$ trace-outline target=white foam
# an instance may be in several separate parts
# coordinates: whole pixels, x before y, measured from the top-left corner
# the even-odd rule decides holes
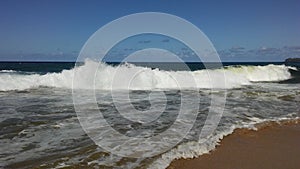
[[[216,148],[216,147],[223,138],[224,137],[232,133],[233,133],[234,129],[239,128],[235,126],[233,126],[229,129],[221,133],[211,137],[206,140],[205,141],[205,142],[201,141],[197,142],[196,141],[184,143],[163,154],[157,159],[152,163],[150,164],[149,169],[164,169],[168,167],[169,165],[173,160],[182,158],[184,159],[197,157],[201,155],[209,153],[211,151]]]
[[[212,88],[211,79],[218,79],[226,77],[226,85],[219,83],[213,85],[214,88],[233,88],[240,87],[244,85],[251,85],[251,82],[270,81],[279,81],[289,79],[291,76],[288,70],[290,68],[283,65],[252,66],[230,67],[223,69],[188,71],[163,71],[163,70],[140,67],[129,64],[122,65],[114,67],[103,63],[98,63],[91,61],[86,61],[84,65],[70,70],[64,70],[59,73],[49,73],[44,75],[34,74],[28,75],[20,74],[0,73],[0,91],[15,90],[23,90],[43,86],[65,88],[72,88],[72,83],[75,71],[78,76],[76,76],[76,84],[73,88],[86,89],[93,89],[94,85],[93,81],[95,77],[95,89],[110,90],[112,87],[113,83],[118,85],[114,85],[113,89],[137,89],[141,90],[145,89],[149,90],[156,89],[177,89],[179,83],[181,88]],[[189,77],[193,77],[196,83],[196,87],[188,78]],[[134,74],[134,80],[130,86],[125,82],[131,81]],[[94,71],[98,68],[96,76]]]

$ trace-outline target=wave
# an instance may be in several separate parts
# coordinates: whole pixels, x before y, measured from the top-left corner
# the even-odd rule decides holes
[[[18,71],[10,70],[0,70],[0,73],[13,73]]]
[[[290,67],[282,65],[252,66],[230,66],[223,69],[209,69],[193,71],[167,71],[136,66],[131,64],[125,64],[117,66],[113,66],[88,60],[81,66],[76,67],[70,70],[64,70],[59,73],[48,73],[43,75],[37,74],[22,74],[10,73],[7,71],[0,73],[0,91],[19,90],[25,90],[42,86],[63,88],[88,89],[94,89],[94,79],[95,81],[95,89],[110,90],[113,85],[113,89],[149,90],[156,89],[200,88],[212,88],[211,81],[226,77],[226,84],[214,84],[213,88],[236,88],[245,85],[250,85],[254,82],[259,82],[282,81],[292,78],[289,71]],[[75,71],[76,73],[76,85],[72,85]],[[191,83],[188,79],[188,77],[193,77],[195,84]],[[90,76],[94,74],[96,69],[97,71],[96,76]],[[126,82],[132,83],[129,86]]]

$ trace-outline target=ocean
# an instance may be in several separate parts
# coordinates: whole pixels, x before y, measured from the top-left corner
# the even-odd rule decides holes
[[[213,150],[223,137],[230,134],[237,128],[246,128],[255,129],[256,124],[269,121],[292,120],[300,117],[300,65],[286,65],[282,62],[269,63],[265,62],[239,62],[223,63],[223,68],[213,63],[205,65],[201,63],[127,63],[123,64],[117,63],[100,64],[92,61],[87,61],[75,67],[73,62],[56,63],[40,62],[0,62],[0,168],[166,168],[172,160],[179,158],[189,158],[196,157]],[[119,137],[113,135],[108,137],[98,137],[97,132],[106,133],[112,128],[119,134],[131,138],[153,138],[173,128],[175,124],[179,124],[165,141],[173,145],[151,157],[140,155],[137,159],[131,152],[134,148],[134,143],[128,142],[130,149],[122,149],[121,155],[109,152],[107,147],[120,142]],[[219,100],[226,97],[222,113],[215,116],[215,125],[206,123],[211,114],[210,108],[214,101]],[[146,154],[156,150],[154,144],[160,147],[161,143],[154,140],[148,145],[143,143],[143,148],[150,149]],[[218,81],[224,74],[226,78],[225,85],[221,83],[211,85],[211,81]],[[189,117],[180,120],[181,111],[187,113]],[[105,126],[96,114],[100,111],[105,122]],[[91,85],[90,73],[97,69]],[[95,98],[97,109],[92,105],[91,97]],[[178,140],[173,137],[174,133],[183,138]],[[74,86],[74,71],[78,75],[75,79],[77,83]],[[98,118],[91,118],[85,119],[84,115]],[[96,142],[100,142],[103,147],[97,146]],[[134,80],[128,78],[134,74]],[[78,100],[74,102],[74,93]],[[189,77],[195,80],[191,83]],[[201,138],[206,131],[210,131],[205,135]],[[129,81],[130,85],[125,84]]]

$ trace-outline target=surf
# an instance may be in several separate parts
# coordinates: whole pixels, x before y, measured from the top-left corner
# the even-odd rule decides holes
[[[271,64],[264,66],[227,66],[223,68],[215,69],[205,69],[193,71],[169,71],[138,66],[127,63],[114,66],[89,60],[88,60],[82,65],[69,70],[64,70],[57,73],[37,74],[39,73],[28,74],[7,70],[2,70],[0,73],[0,91],[21,90],[42,87],[52,87],[72,89],[92,89],[107,90],[116,89],[120,90],[127,89],[131,90],[180,89],[202,88],[206,89],[211,88],[226,88],[228,89],[241,87],[245,85],[250,85],[256,82],[277,82],[287,80],[292,78],[291,74],[289,70],[295,68],[283,65],[275,65]],[[226,83],[212,86],[211,81],[214,79],[224,78],[225,76]],[[121,83],[124,81],[129,81],[132,79],[126,79],[137,72],[134,83],[130,86]],[[78,83],[74,87],[73,83],[74,77],[74,71],[77,75],[76,79]],[[187,78],[188,77],[192,77],[196,84],[191,84]],[[117,82],[117,86],[112,85]],[[177,86],[179,82],[182,86]],[[115,76],[117,72],[119,76]]]

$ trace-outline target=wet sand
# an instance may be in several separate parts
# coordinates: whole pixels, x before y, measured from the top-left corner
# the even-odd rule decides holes
[[[257,131],[242,129],[235,130],[234,133],[224,138],[216,149],[209,153],[193,159],[181,159],[173,161],[167,169],[300,169],[300,122],[299,121],[286,121],[279,124],[274,122],[259,125]]]

